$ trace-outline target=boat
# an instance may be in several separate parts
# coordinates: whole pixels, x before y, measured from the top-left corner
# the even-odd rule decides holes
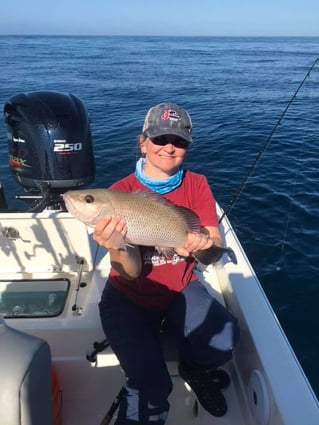
[[[93,179],[94,170],[91,147],[82,150],[84,142],[54,135],[56,162],[50,158],[44,163],[35,159],[38,155],[41,159],[50,142],[43,140],[49,135],[43,132],[33,140],[23,124],[27,121],[32,127],[39,114],[27,118],[21,106],[31,98],[34,107],[43,96],[56,106],[64,94],[36,92],[29,95],[19,95],[9,99],[5,106],[5,120],[9,128],[9,148],[11,172],[18,183],[29,190],[25,201],[32,206],[20,211],[8,208],[5,199],[5,188],[0,187],[0,379],[2,386],[0,393],[0,425],[105,425],[115,420],[125,378],[102,330],[97,305],[110,270],[109,252],[94,242],[91,229],[64,210],[60,194],[67,190],[89,184]],[[163,337],[162,344],[173,383],[173,389],[169,400],[171,405],[167,425],[319,425],[319,402],[272,308],[227,216],[220,223],[225,246],[232,247],[237,260],[235,264],[225,254],[217,263],[206,266],[196,264],[196,273],[209,292],[228,308],[239,320],[241,338],[231,361],[223,367],[231,379],[231,384],[224,392],[228,407],[226,415],[220,418],[212,416],[202,408],[191,389],[178,374],[178,358],[171,341]],[[61,164],[77,163],[70,175],[64,174],[60,180]],[[83,172],[82,160],[86,162],[87,175],[77,174]],[[223,216],[223,210],[217,205],[219,218]],[[25,146],[33,142],[32,149]],[[90,145],[89,132],[86,144]]]

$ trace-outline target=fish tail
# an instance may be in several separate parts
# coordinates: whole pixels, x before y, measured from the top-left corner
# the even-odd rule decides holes
[[[217,245],[212,245],[211,247],[205,250],[196,251],[193,255],[197,261],[198,260],[201,264],[207,265],[218,262],[225,253],[227,253],[230,260],[235,264],[237,264],[237,260],[236,256],[234,252],[231,248],[226,247],[226,248],[215,246]]]

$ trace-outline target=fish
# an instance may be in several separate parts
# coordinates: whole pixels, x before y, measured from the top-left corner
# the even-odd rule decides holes
[[[93,228],[99,220],[106,216],[117,216],[125,219],[127,230],[125,238],[118,232],[115,238],[118,249],[125,249],[126,245],[133,245],[152,246],[166,256],[171,256],[176,248],[183,247],[189,233],[201,232],[200,220],[197,214],[188,208],[177,205],[156,193],[147,191],[124,192],[112,189],[88,189],[84,190],[75,190],[67,191],[62,195],[66,209],[73,216]],[[200,250],[192,253],[193,257],[202,264],[207,265],[215,263],[221,259],[222,255],[227,253],[232,262],[237,263],[235,254],[231,248],[212,245],[210,249]]]

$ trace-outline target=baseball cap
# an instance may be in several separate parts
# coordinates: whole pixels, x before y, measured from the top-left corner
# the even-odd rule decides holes
[[[192,122],[190,116],[186,110],[174,103],[161,103],[149,109],[146,115],[142,131],[147,137],[152,138],[164,135],[175,135],[180,137],[188,142],[192,142]]]

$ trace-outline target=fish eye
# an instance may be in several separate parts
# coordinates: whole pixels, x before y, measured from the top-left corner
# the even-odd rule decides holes
[[[91,195],[86,195],[84,198],[85,202],[89,204],[94,202],[94,197]]]

